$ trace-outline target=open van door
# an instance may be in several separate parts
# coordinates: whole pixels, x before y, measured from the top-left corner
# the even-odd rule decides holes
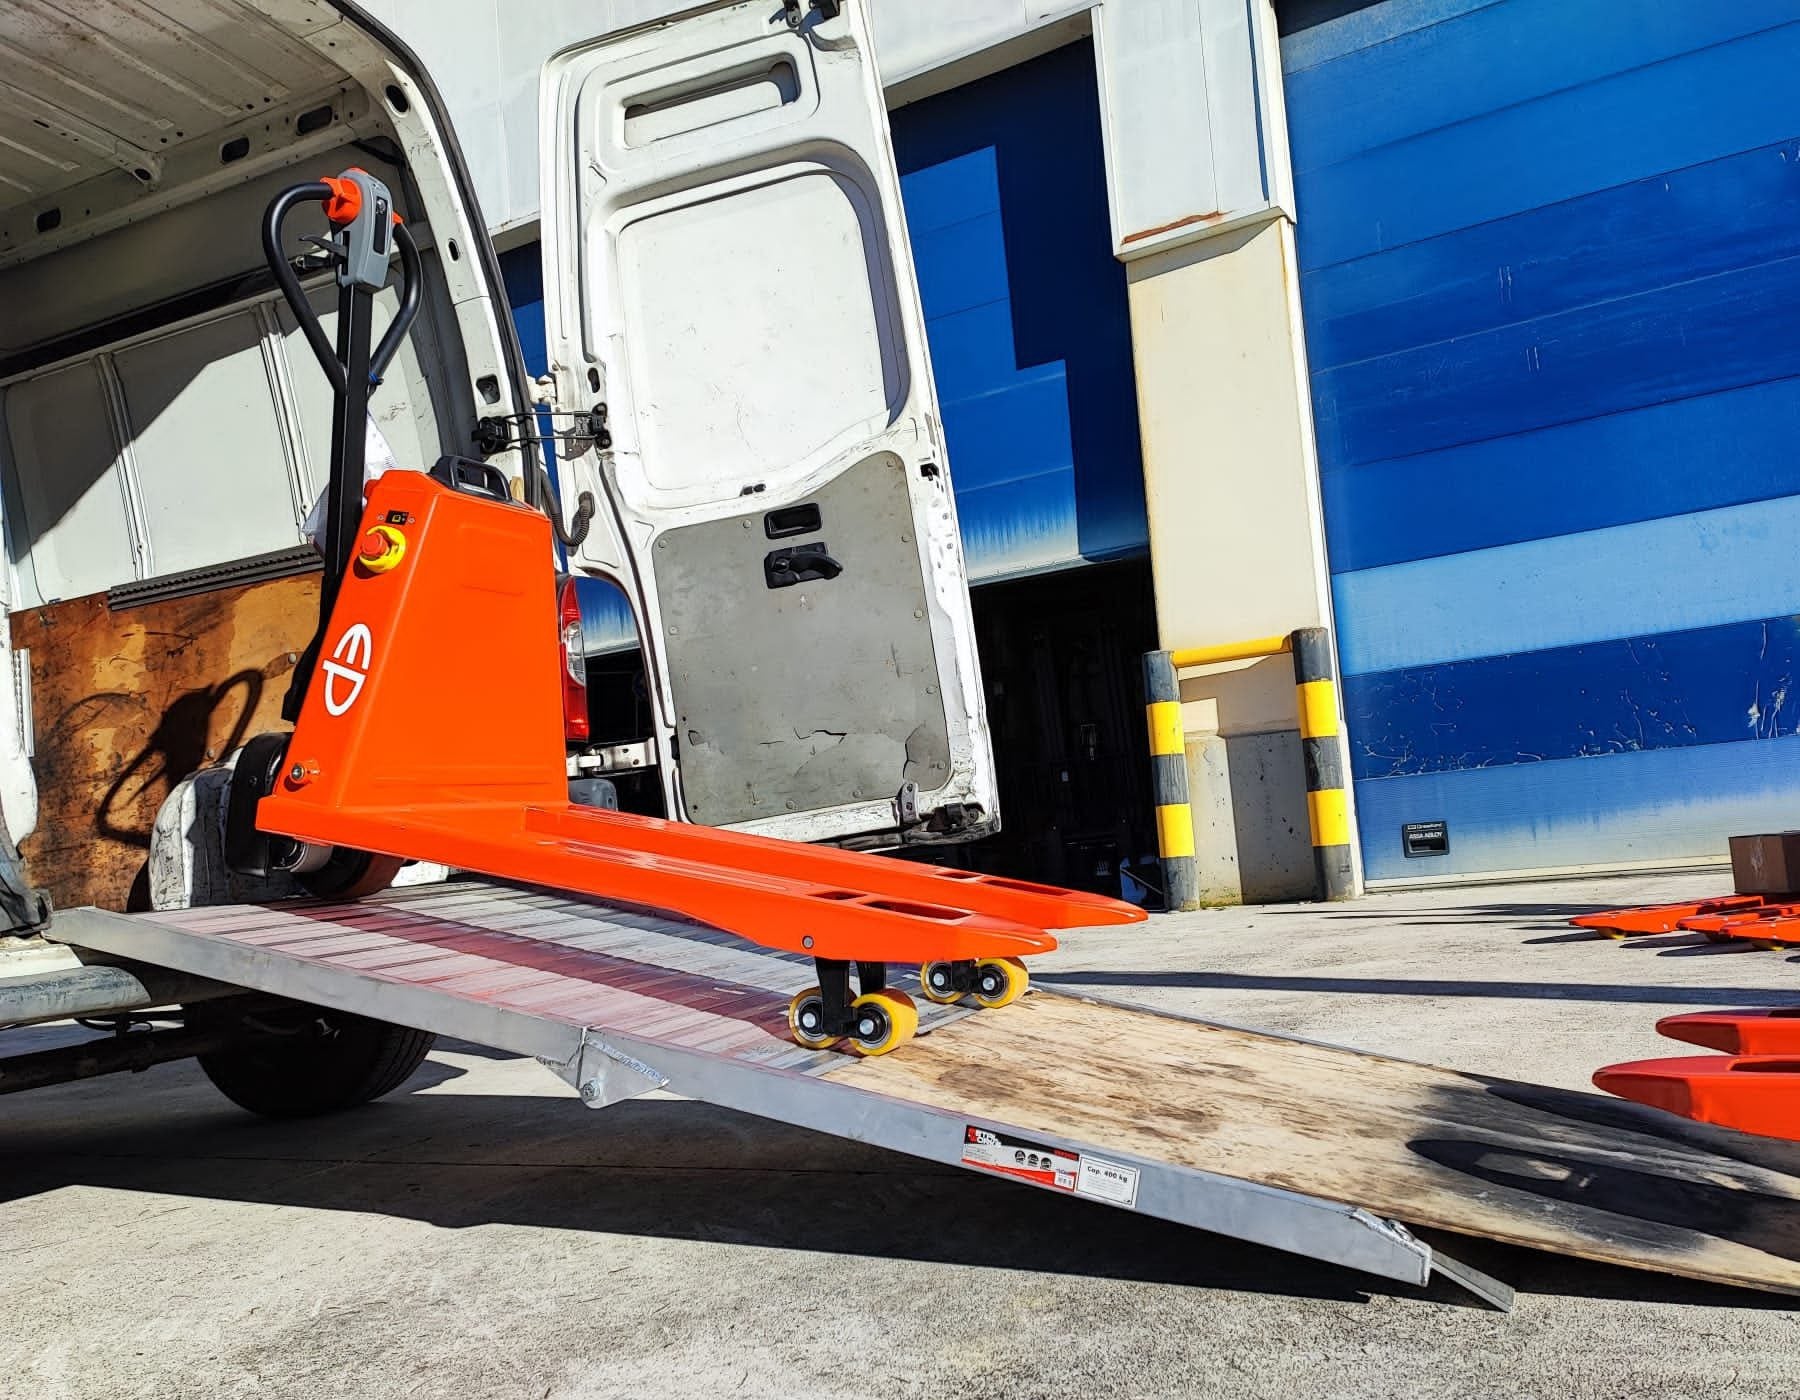
[[[604,403],[607,426],[562,465],[566,498],[588,489],[617,517],[571,554],[572,566],[616,580],[633,601],[657,713],[671,815],[798,839],[865,843],[969,838],[998,826],[992,760],[974,647],[967,585],[920,306],[864,0],[756,0],[712,5],[568,49],[545,66],[541,112],[545,310],[555,409],[584,416]]]

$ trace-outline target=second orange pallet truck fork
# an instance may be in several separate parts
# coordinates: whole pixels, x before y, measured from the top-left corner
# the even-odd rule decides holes
[[[1106,897],[574,805],[567,796],[550,516],[512,499],[505,477],[490,464],[446,456],[429,472],[388,472],[363,493],[363,422],[369,391],[417,308],[417,257],[379,182],[357,170],[276,196],[263,230],[271,266],[336,392],[321,626],[290,693],[294,734],[261,736],[240,757],[232,797],[233,851],[241,868],[321,869],[333,861],[362,860],[348,887],[378,885],[401,857],[683,914],[765,946],[814,958],[819,982],[794,997],[787,1017],[794,1040],[819,1049],[843,1040],[861,1054],[885,1054],[914,1035],[918,1015],[909,997],[888,985],[889,964],[918,965],[925,996],[1000,1008],[1028,989],[1023,956],[1055,948],[1054,929],[1143,920],[1141,909]],[[338,346],[331,348],[280,247],[287,211],[314,198],[327,204],[340,291]],[[370,361],[368,303],[386,280],[389,229],[403,254],[402,309]]]
[[[1760,908],[1766,901],[1759,895],[1734,894],[1695,901],[1628,908],[1574,916],[1569,921],[1572,926],[1589,930],[1602,937],[1621,939],[1632,936],[1658,935],[1675,932],[1684,927],[1684,920],[1698,917],[1740,913]]]
[[[1687,1118],[1765,1136],[1800,1141],[1800,1007],[1685,1013],[1660,1019],[1656,1028],[1661,1035],[1725,1053],[1650,1059],[1607,1066],[1596,1072],[1592,1081],[1604,1091]]]

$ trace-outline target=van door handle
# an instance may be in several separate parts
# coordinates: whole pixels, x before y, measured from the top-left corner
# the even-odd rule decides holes
[[[844,570],[844,565],[830,554],[828,544],[822,540],[767,553],[764,563],[766,586],[772,589],[786,587],[802,582],[836,579]]]

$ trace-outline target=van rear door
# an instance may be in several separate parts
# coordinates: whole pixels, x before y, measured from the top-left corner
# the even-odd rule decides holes
[[[954,504],[893,155],[863,0],[757,0],[709,6],[569,49],[546,65],[540,106],[547,334],[557,408],[578,415],[605,404],[608,430],[563,463],[565,497],[589,489],[616,514],[619,531],[596,530],[571,563],[618,582],[632,599],[657,708],[675,815],[805,840],[957,839],[997,826],[992,764]]]

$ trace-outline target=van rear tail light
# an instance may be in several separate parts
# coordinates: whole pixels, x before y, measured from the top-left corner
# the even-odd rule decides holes
[[[561,584],[558,601],[559,629],[562,664],[562,689],[566,741],[585,742],[591,739],[580,604],[574,578],[566,578]]]

